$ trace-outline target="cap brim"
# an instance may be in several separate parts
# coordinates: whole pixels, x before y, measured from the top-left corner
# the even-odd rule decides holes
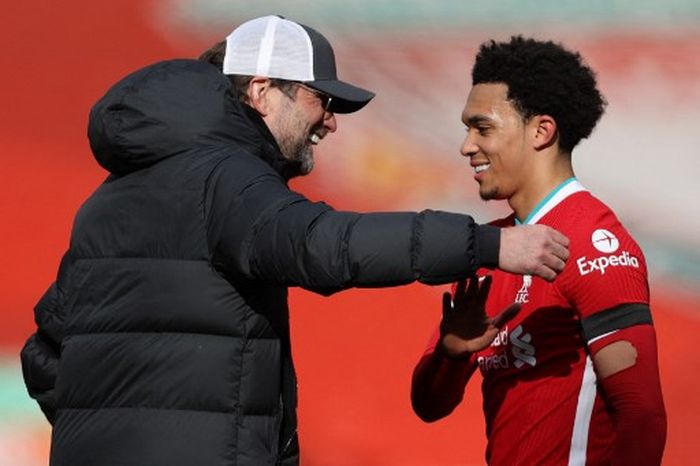
[[[339,80],[319,80],[321,81],[305,82],[307,86],[316,89],[329,95],[333,98],[330,105],[329,111],[336,113],[351,113],[359,110],[365,106],[375,95],[374,93]]]

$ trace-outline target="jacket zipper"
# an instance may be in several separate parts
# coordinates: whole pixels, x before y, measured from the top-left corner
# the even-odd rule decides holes
[[[289,447],[293,439],[297,432],[297,431],[296,427],[286,442],[284,446],[279,455],[280,459],[282,458],[282,457]]]

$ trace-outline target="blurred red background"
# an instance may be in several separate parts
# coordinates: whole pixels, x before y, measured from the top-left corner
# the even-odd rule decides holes
[[[0,352],[13,362],[24,340],[34,330],[32,306],[54,278],[60,257],[67,246],[72,218],[77,208],[107,174],[93,161],[86,139],[86,119],[90,106],[114,81],[137,67],[162,59],[196,55],[208,45],[195,36],[166,41],[149,16],[152,12],[147,1],[94,2],[75,0],[64,2],[2,2],[4,25],[0,28],[2,113],[0,122],[2,251],[5,266],[0,269],[2,324],[0,328]],[[300,391],[300,429],[303,465],[412,465],[483,464],[484,430],[478,385],[473,383],[465,401],[451,417],[433,425],[425,425],[412,414],[408,397],[412,369],[438,319],[441,290],[417,285],[388,290],[356,290],[325,298],[296,290],[292,294],[292,328]],[[696,340],[700,330],[697,293],[678,291],[668,278],[661,277],[652,283],[653,309],[658,334],[663,386],[669,418],[669,433],[664,465],[690,464],[692,447],[700,432],[700,406],[696,386],[700,378],[700,351]],[[340,208],[392,209],[391,195],[370,199],[327,186],[313,174],[309,179],[294,183],[294,187],[314,199],[327,199]],[[30,446],[38,465],[46,463],[49,431],[42,427],[26,427],[27,435],[16,440]],[[429,180],[439,183],[439,176],[430,175]],[[322,149],[324,154],[334,151],[331,146]],[[17,464],[6,458],[1,464]]]

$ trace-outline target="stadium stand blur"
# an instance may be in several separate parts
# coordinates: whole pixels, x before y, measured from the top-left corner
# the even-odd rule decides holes
[[[700,435],[700,402],[696,388],[700,380],[700,252],[700,189],[697,184],[700,106],[700,2],[688,0],[548,1],[485,1],[364,0],[224,2],[213,0],[145,0],[41,2],[2,2],[5,24],[0,30],[2,74],[2,106],[0,131],[2,247],[3,266],[0,272],[0,466],[33,466],[47,464],[50,430],[36,404],[25,394],[17,354],[34,327],[32,307],[52,280],[67,244],[73,213],[106,174],[91,158],[85,134],[87,114],[92,103],[118,78],[140,66],[165,58],[195,56],[243,20],[275,12],[322,30],[334,43],[341,76],[376,91],[379,96],[361,113],[338,117],[339,131],[318,147],[314,174],[292,185],[313,199],[324,199],[339,209],[392,210],[431,208],[470,212],[482,223],[506,212],[504,205],[481,203],[469,166],[457,151],[464,133],[459,116],[470,85],[469,74],[478,43],[519,33],[562,42],[581,51],[596,71],[610,107],[595,132],[573,153],[576,172],[583,184],[611,205],[645,249],[651,272],[652,305],[659,338],[661,373],[670,425],[664,465],[690,464],[695,439]],[[434,425],[423,424],[412,414],[408,393],[412,368],[438,318],[441,289],[414,285],[391,290],[359,290],[323,298],[301,291],[292,292],[292,328],[300,391],[299,417],[303,465],[483,465],[484,432],[479,389],[472,389],[454,415]]]

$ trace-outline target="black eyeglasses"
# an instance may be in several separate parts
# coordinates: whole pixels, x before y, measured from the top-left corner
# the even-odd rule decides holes
[[[312,94],[320,100],[321,106],[325,112],[331,112],[330,108],[333,98],[333,97],[321,91],[319,91],[299,82],[295,83]]]

